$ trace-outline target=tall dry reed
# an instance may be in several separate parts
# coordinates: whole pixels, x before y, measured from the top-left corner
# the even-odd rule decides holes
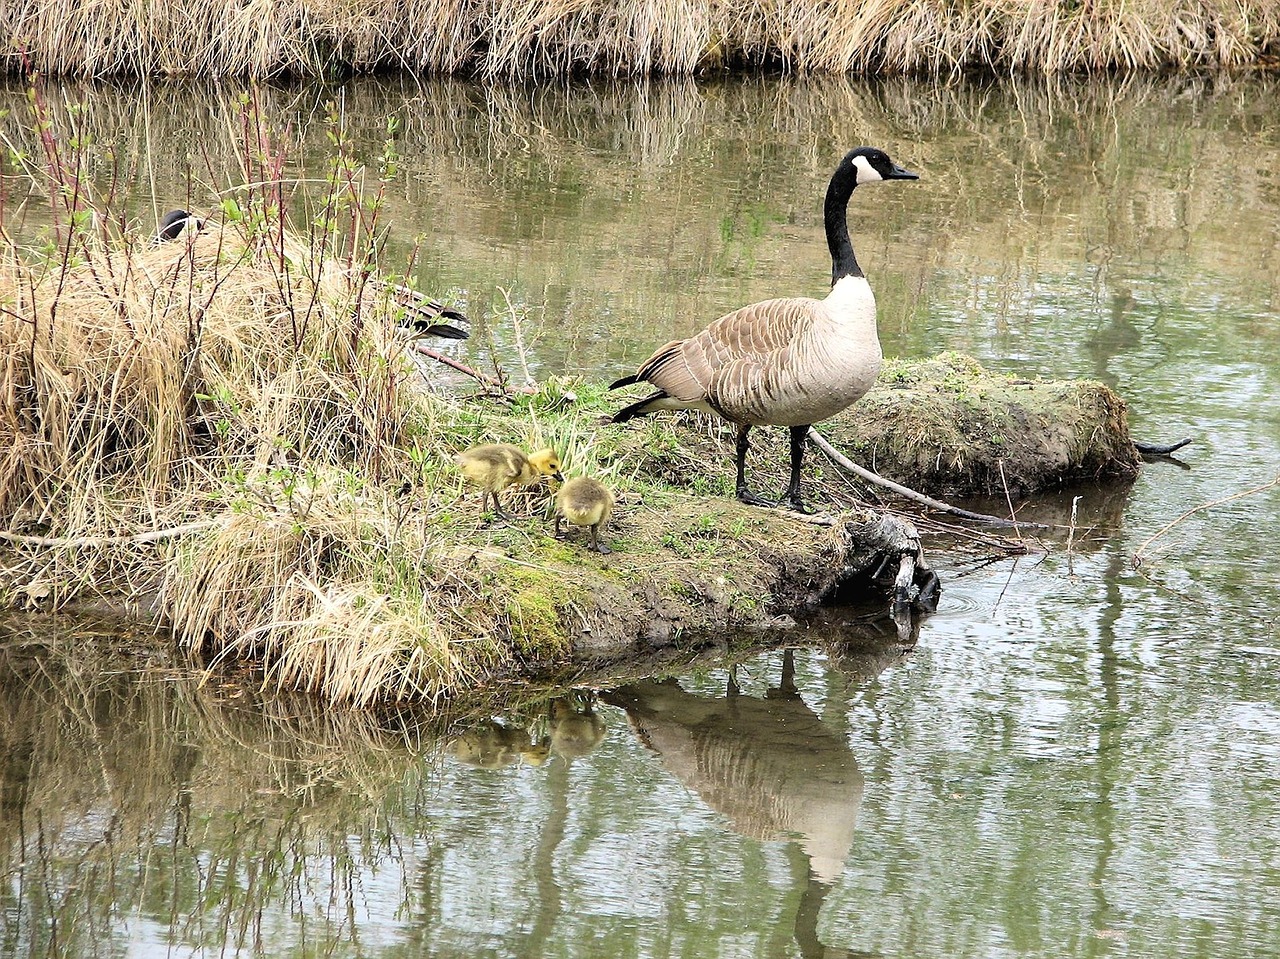
[[[44,247],[23,247],[4,229],[0,282],[0,589],[6,602],[55,606],[85,594],[157,593],[161,614],[187,644],[220,659],[246,657],[268,662],[273,681],[345,701],[436,698],[453,683],[516,654],[525,639],[513,640],[501,585],[477,603],[475,586],[454,580],[440,557],[456,545],[417,504],[431,500],[437,480],[456,499],[456,479],[436,468],[455,439],[442,437],[432,422],[451,416],[418,387],[423,376],[397,327],[401,284],[375,284],[382,230],[376,179],[354,162],[336,125],[328,194],[305,231],[287,226],[285,162],[259,112],[245,104],[245,187],[224,197],[216,221],[158,246],[145,236],[121,235],[81,171],[74,138],[58,137],[37,95],[32,96],[33,124],[45,149],[30,164],[50,198],[51,227]],[[388,151],[379,160],[389,170],[396,160]]]
[[[800,0],[795,3],[651,0],[373,0],[357,4],[327,0],[307,4],[303,17],[295,5],[256,1],[238,4],[185,0],[159,4],[143,0],[88,5],[68,0],[14,0],[0,9],[0,33],[14,39],[3,56],[7,70],[69,75],[325,76],[337,72],[400,69],[432,73],[468,72],[515,77],[583,72],[612,75],[687,74],[737,65],[768,65],[799,71],[915,72],[942,73],[973,69],[1043,72],[1241,66],[1280,53],[1280,2],[1272,0],[1022,0],[840,0]]]

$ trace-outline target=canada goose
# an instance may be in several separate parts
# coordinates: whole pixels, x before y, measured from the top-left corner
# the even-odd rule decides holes
[[[736,495],[741,501],[754,505],[776,505],[750,491],[744,478],[749,429],[756,425],[777,425],[790,427],[791,475],[782,501],[796,510],[807,511],[800,497],[800,474],[804,445],[810,426],[848,407],[871,389],[883,359],[877,334],[875,298],[854,254],[847,226],[847,204],[858,184],[897,179],[914,180],[919,176],[896,165],[882,150],[862,146],[847,153],[834,171],[825,195],[824,224],[832,262],[832,287],[825,299],[790,297],[757,302],[722,316],[695,336],[663,345],[634,374],[613,382],[611,390],[645,380],[658,390],[611,417],[616,424],[657,410],[692,409],[714,412],[738,426],[736,448]]]
[[[550,448],[542,449],[529,454],[511,444],[484,444],[457,454],[455,460],[467,481],[482,490],[482,511],[487,504],[488,498],[492,495],[495,513],[500,517],[508,518],[501,508],[498,497],[500,491],[512,485],[526,485],[536,482],[545,474],[561,482],[560,462],[556,453]]]
[[[398,318],[398,325],[412,331],[415,336],[434,336],[447,339],[468,339],[468,331],[450,323],[439,321],[446,320],[467,323],[468,319],[463,313],[408,287],[371,278],[369,282],[374,292],[388,292],[395,306],[404,310],[404,315]]]
[[[614,495],[607,486],[592,478],[579,476],[567,480],[557,492],[555,497],[556,511],[554,534],[557,539],[561,537],[560,524],[563,519],[573,524],[590,527],[591,549],[602,554],[609,554],[613,550],[599,542],[599,531],[609,520],[615,501]]]
[[[162,219],[157,233],[152,242],[158,244],[176,239],[182,232],[184,228],[190,226],[192,232],[198,231],[203,225],[204,221],[183,209],[175,209],[166,213]]]

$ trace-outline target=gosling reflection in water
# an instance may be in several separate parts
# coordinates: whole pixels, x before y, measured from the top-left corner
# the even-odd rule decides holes
[[[568,762],[588,755],[603,741],[606,730],[604,721],[594,710],[594,694],[576,693],[550,700],[544,714],[526,725],[514,720],[503,722],[491,719],[470,726],[450,743],[449,752],[463,764],[477,768],[495,769],[513,765],[518,761],[530,766],[543,766],[554,753]]]
[[[785,651],[781,681],[761,698],[740,695],[731,678],[727,698],[713,699],[687,692],[674,680],[637,682],[603,694],[604,701],[623,708],[641,741],[661,756],[664,766],[712,808],[728,818],[737,832],[759,840],[797,839],[817,880],[829,885],[838,879],[852,841],[865,781],[845,740],[819,719],[804,702],[795,686],[793,651]]]
[[[549,707],[549,744],[552,751],[568,760],[584,757],[595,749],[603,740],[605,733],[605,725],[601,717],[594,712],[594,694],[577,697],[563,697],[552,701]]]
[[[538,744],[534,742],[527,729],[517,725],[508,725],[492,719],[470,726],[450,743],[449,751],[459,761],[468,766],[485,769],[496,769],[505,767],[522,760],[531,765],[541,765],[545,760],[545,754],[540,752]]]

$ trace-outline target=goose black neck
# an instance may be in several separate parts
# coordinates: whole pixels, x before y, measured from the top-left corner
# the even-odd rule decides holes
[[[856,184],[856,172],[842,164],[832,177],[827,190],[824,205],[824,222],[828,244],[832,259],[832,286],[842,278],[848,276],[863,277],[863,273],[856,260],[847,225],[847,206]]]

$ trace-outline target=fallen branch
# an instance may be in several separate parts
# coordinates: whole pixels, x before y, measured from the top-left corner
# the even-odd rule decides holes
[[[488,388],[495,389],[504,394],[511,392],[521,393],[531,395],[537,392],[534,388],[526,387],[507,390],[499,380],[435,350],[421,343],[416,342],[412,344],[415,352],[439,362],[455,370],[475,379]]]
[[[1188,518],[1198,512],[1262,492],[1280,485],[1280,473],[1273,480],[1248,490],[1242,491],[1220,499],[1199,505],[1187,511],[1149,537],[1135,552],[1133,558],[1133,565],[1135,569],[1141,566],[1144,560],[1143,555],[1151,544],[1179,525]]]
[[[221,521],[205,520],[188,523],[165,529],[149,531],[129,536],[105,537],[88,536],[72,537],[36,536],[0,531],[0,540],[20,545],[33,546],[48,548],[99,548],[110,545],[151,543],[218,526]]]
[[[929,497],[885,478],[856,464],[841,453],[819,432],[811,426],[807,439],[840,467],[872,484],[886,488],[898,494],[930,508],[972,520],[1012,528],[1026,527],[1048,529],[1053,527],[1043,524],[1019,521],[966,510]]]

